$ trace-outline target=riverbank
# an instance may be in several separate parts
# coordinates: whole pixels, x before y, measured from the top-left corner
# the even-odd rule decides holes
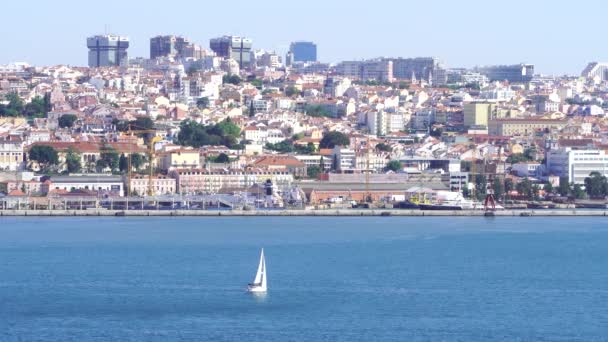
[[[484,216],[507,217],[520,216],[524,217],[535,216],[541,217],[562,216],[572,216],[597,217],[608,216],[608,210],[584,210],[579,209],[559,210],[504,210],[487,213],[479,210],[471,211],[432,211],[410,210],[367,209],[315,210],[260,210],[256,211],[226,210],[215,211],[211,210],[159,210],[133,210],[125,211],[90,209],[88,210],[6,210],[0,211],[0,217],[38,216],[43,217],[55,216],[60,217],[66,217],[70,216],[85,217],[97,216],[102,217],[190,217],[244,216],[248,217],[263,216],[279,216],[283,217],[294,216],[320,216],[335,217],[372,216],[385,217],[394,216],[405,217],[409,216],[416,217],[430,216],[434,217],[441,216]]]

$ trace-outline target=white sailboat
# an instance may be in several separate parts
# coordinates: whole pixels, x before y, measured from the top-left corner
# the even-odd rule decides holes
[[[254,282],[248,285],[248,292],[255,293],[263,293],[267,292],[267,276],[264,253],[264,249],[262,249],[258,269],[255,277]]]

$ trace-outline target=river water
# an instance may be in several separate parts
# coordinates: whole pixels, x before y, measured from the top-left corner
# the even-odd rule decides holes
[[[608,227],[604,218],[399,218],[395,217],[377,218],[76,218],[0,218],[0,341],[607,341],[608,336]],[[261,247],[265,247],[269,288],[265,298],[245,294],[246,285],[254,279]]]

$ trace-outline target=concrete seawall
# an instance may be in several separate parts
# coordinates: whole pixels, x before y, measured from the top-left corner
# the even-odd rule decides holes
[[[376,216],[381,217],[431,217],[450,216],[454,217],[465,216],[474,216],[481,217],[485,216],[504,217],[539,217],[560,216],[565,217],[569,216],[576,217],[582,216],[593,217],[608,216],[608,210],[506,210],[489,213],[482,211],[431,211],[409,210],[385,210],[381,209],[363,210],[352,209],[334,210],[280,210],[258,211],[220,211],[166,210],[162,211],[146,210],[115,211],[105,210],[55,210],[51,211],[45,210],[6,210],[0,211],[0,217],[19,217],[23,216],[44,217],[50,217],[54,216],[61,217],[73,216],[80,217],[90,217],[94,216],[103,217],[216,217],[220,216],[233,217],[251,217],[255,216],[266,217],[301,216],[346,217]]]

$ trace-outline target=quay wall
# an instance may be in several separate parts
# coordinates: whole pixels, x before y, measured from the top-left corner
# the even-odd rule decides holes
[[[0,210],[0,217],[18,217],[22,216],[45,217],[50,217],[54,216],[61,217],[73,216],[82,217],[98,216],[103,217],[216,217],[220,216],[233,217],[274,216],[278,217],[285,216],[357,217],[364,216],[391,217],[421,217],[426,216],[433,217],[450,216],[455,217],[474,216],[481,217],[485,216],[496,217],[545,217],[556,216],[565,217],[569,216],[576,217],[580,216],[587,217],[593,217],[608,216],[608,210],[587,210],[583,209],[555,210],[505,210],[488,213],[481,211],[437,211],[370,209],[348,209],[308,210],[268,210],[248,211],[236,210],[232,211],[226,210],[217,211],[209,210],[204,211],[186,210],[135,210],[123,211],[99,210]]]

